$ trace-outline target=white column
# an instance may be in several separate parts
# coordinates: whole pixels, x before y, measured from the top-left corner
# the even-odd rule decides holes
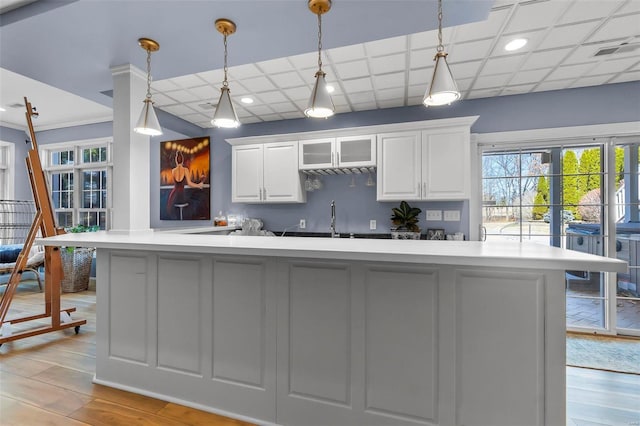
[[[128,64],[111,68],[114,86],[113,95],[113,168],[112,231],[150,231],[150,137],[136,133],[133,130],[140,113],[146,93],[146,74],[132,65]]]

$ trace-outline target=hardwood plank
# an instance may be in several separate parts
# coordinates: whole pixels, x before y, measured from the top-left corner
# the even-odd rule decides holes
[[[95,399],[68,416],[71,418],[88,423],[95,426],[146,426],[155,425],[178,426],[182,426],[186,424],[169,418],[156,415],[129,407],[124,406],[100,399]]]
[[[87,423],[76,421],[64,416],[50,412],[11,398],[0,396],[0,402],[1,424],[5,426],[45,425],[52,426],[78,426],[87,425]]]
[[[150,413],[156,413],[166,406],[167,402],[153,398],[92,383],[93,374],[57,366],[49,369],[35,376],[34,379],[57,386],[95,398],[141,410]]]
[[[159,415],[181,421],[189,425],[196,426],[255,426],[255,425],[238,420],[198,410],[172,403],[168,403],[165,408],[164,408],[158,412]]]
[[[16,356],[12,357],[3,357],[0,360],[0,371],[26,377],[31,377],[47,369],[51,368],[51,364],[36,360]]]
[[[0,371],[0,395],[19,400],[43,409],[63,415],[67,415],[81,407],[92,399],[88,396],[36,380]]]

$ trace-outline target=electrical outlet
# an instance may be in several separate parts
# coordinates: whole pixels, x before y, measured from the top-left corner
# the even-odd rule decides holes
[[[304,219],[300,219],[299,224],[299,228],[301,229],[305,229],[306,227],[306,220]]]
[[[458,210],[445,210],[444,213],[444,221],[460,221],[460,211]]]
[[[370,220],[370,230],[376,230],[377,226],[376,220]]]
[[[440,210],[426,210],[426,220],[429,221],[442,221],[442,211]]]

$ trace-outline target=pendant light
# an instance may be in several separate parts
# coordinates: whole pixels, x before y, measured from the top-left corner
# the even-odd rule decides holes
[[[446,59],[447,55],[444,51],[442,39],[442,0],[438,0],[438,41],[437,52],[434,58],[435,62],[435,66],[430,85],[424,96],[423,103],[426,106],[438,106],[452,103],[460,98],[460,94]]]
[[[227,36],[233,34],[236,30],[236,24],[231,20],[222,18],[215,21],[215,28],[224,36],[224,79],[220,97],[211,123],[215,126],[221,128],[237,128],[240,124],[236,112],[231,101],[227,75]]]
[[[309,0],[308,5],[309,9],[318,16],[318,70],[315,75],[316,81],[310,97],[308,108],[304,112],[307,117],[320,118],[326,118],[334,115],[334,106],[331,97],[327,88],[327,84],[325,78],[326,74],[322,69],[322,59],[321,55],[322,49],[322,29],[321,16],[330,10],[331,6],[331,0]]]
[[[147,52],[147,92],[144,101],[144,105],[134,130],[136,132],[144,135],[155,136],[162,135],[162,130],[160,126],[153,106],[153,102],[151,96],[151,52],[155,52],[159,50],[159,44],[154,40],[146,38],[140,38],[138,41],[139,45]]]

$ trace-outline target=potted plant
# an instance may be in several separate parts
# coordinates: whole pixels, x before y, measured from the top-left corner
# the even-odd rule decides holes
[[[399,206],[392,208],[392,214],[391,219],[392,223],[395,227],[391,229],[392,239],[420,239],[420,227],[418,226],[419,216],[421,212],[420,208],[411,207],[406,201],[402,201]]]
[[[75,247],[67,247],[61,250],[61,257],[64,276],[61,282],[61,288],[63,292],[75,292],[84,291],[88,289],[92,261],[95,248]],[[66,232],[70,233],[91,232],[99,231],[99,226],[92,226],[78,225],[71,228],[67,228]]]

